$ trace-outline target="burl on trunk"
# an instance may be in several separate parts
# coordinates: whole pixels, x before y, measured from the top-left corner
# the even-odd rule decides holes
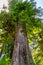
[[[19,28],[16,35],[14,47],[13,52],[11,65],[33,65],[32,62],[33,62],[30,50],[29,51],[29,46],[27,42],[27,38],[24,33],[22,27],[19,27]],[[31,60],[32,60],[32,61],[31,62]]]

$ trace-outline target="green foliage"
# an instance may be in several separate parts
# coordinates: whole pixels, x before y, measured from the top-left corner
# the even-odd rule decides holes
[[[14,42],[13,41],[12,37],[9,35],[6,40],[5,39],[3,51],[6,53],[4,54],[8,53],[10,57],[11,51],[13,51]]]
[[[30,2],[27,2],[25,1],[25,2],[18,2],[18,0],[13,0],[10,2],[11,5],[9,5],[10,6],[10,10],[9,13],[3,12],[0,14],[0,29],[2,29],[3,30],[3,33],[2,32],[0,32],[0,39],[1,39],[1,43],[3,41],[3,50],[5,52],[5,54],[8,53],[8,56],[6,55],[3,57],[3,59],[0,61],[0,65],[9,65],[10,62],[9,61],[11,59],[9,57],[11,57],[12,52],[11,52],[13,50],[13,46],[14,46],[14,38],[16,33],[16,28],[17,28],[17,26],[20,26],[20,25],[23,26],[23,29],[26,29],[24,30],[27,33],[27,36],[28,36],[28,41],[30,43],[33,45],[34,48],[33,48],[34,50],[32,50],[32,54],[35,61],[36,65],[43,65],[43,24],[39,18],[35,18],[35,16],[40,11],[36,9],[36,5],[35,2],[32,0]],[[34,47],[34,44],[31,43],[35,43],[35,45],[37,45],[36,47]],[[38,41],[36,42],[36,40]],[[35,40],[35,42],[34,41]],[[14,2],[15,1],[15,2]],[[37,44],[38,44],[38,45]],[[11,51],[10,50],[11,50]],[[3,63],[2,63],[3,62]]]
[[[0,60],[0,65],[10,65],[10,61],[11,61],[7,54]]]
[[[40,24],[41,27],[39,29],[39,26],[36,30],[32,30],[34,31],[33,34],[34,32],[34,36],[35,37],[31,36],[30,41],[32,39],[31,43],[33,44],[31,44],[33,49],[32,52],[33,57],[36,64],[37,65],[43,65],[43,26],[41,26],[43,23]],[[35,40],[35,41],[34,42],[34,40]]]

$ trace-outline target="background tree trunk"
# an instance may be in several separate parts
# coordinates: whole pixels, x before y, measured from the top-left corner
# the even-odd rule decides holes
[[[33,62],[31,54],[27,40],[27,37],[26,37],[24,32],[23,31],[22,27],[19,27],[15,38],[15,42],[13,52],[12,58],[12,62],[11,65],[34,65]]]

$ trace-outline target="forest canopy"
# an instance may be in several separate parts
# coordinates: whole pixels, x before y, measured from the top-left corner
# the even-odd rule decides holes
[[[20,65],[22,64],[23,65],[43,65],[43,21],[42,23],[41,19],[37,18],[37,14],[41,12],[37,9],[39,8],[36,8],[36,2],[33,0],[29,0],[31,1],[25,0],[24,2],[21,0],[10,0],[9,3],[9,12],[3,11],[0,13],[0,65],[17,65],[17,63],[18,62],[14,61],[16,64],[13,63],[13,60],[16,60],[15,56],[16,52],[18,52],[18,46],[19,48],[19,54],[21,56],[16,56],[16,57],[20,57],[20,59],[17,60],[19,60],[18,63],[19,61],[18,65],[19,65],[20,62]],[[23,57],[23,61],[21,58],[21,57]],[[19,44],[20,46],[20,47],[17,45]],[[23,44],[23,48],[22,45],[21,45],[22,44]],[[24,55],[28,54],[27,55],[27,56]],[[24,46],[27,45],[26,47]],[[28,49],[29,46],[29,51]],[[19,43],[21,43],[20,45]],[[17,48],[17,51],[16,50]],[[27,57],[29,58],[26,58]],[[22,62],[24,63],[21,63]]]

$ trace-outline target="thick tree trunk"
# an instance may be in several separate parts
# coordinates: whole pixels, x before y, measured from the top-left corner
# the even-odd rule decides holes
[[[24,33],[22,27],[19,27],[16,35],[14,47],[13,52],[12,58],[12,62],[11,65],[34,65],[33,62],[31,54],[29,47],[29,45],[27,43],[27,38]]]

